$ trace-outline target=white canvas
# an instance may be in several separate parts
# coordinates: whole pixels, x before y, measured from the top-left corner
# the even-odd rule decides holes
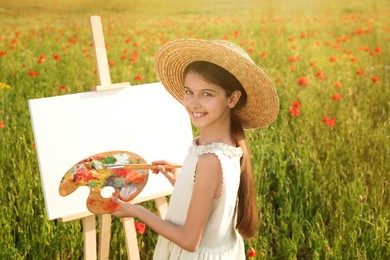
[[[132,86],[121,89],[98,92],[90,92],[29,100],[29,106],[35,141],[47,215],[48,219],[64,218],[75,215],[88,213],[86,202],[89,192],[89,188],[84,186],[79,188],[70,195],[63,197],[58,193],[59,185],[64,174],[76,163],[92,155],[106,151],[123,150],[139,154],[149,163],[155,160],[165,159],[178,164],[182,163],[193,138],[189,116],[183,106],[171,96],[159,82],[145,85]],[[144,190],[135,198],[134,203],[140,202],[170,194],[172,190],[171,184],[161,175],[150,174],[148,182]]]

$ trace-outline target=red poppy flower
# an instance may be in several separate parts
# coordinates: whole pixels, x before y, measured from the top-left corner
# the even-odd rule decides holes
[[[33,76],[38,76],[39,73],[36,71],[29,71],[28,73],[29,75],[35,77]]]
[[[5,128],[5,124],[1,121],[0,122],[0,128]]]
[[[342,96],[338,93],[335,93],[331,98],[336,101],[342,100]]]
[[[265,53],[264,51],[260,53],[261,58],[262,57],[266,57],[267,56],[266,51]]]
[[[256,251],[252,246],[249,251],[247,256],[249,257],[247,258],[252,258],[256,257]]]
[[[312,67],[315,67],[316,66],[314,61],[310,61],[309,65]]]
[[[289,114],[290,114],[297,117],[300,115],[300,112],[298,108],[294,107],[292,107],[291,109],[290,107]]]
[[[138,81],[141,81],[142,79],[141,75],[137,74],[134,79]]]
[[[331,127],[333,127],[335,125],[336,121],[336,119],[334,118],[332,118],[328,120],[327,124]]]
[[[298,59],[294,56],[290,56],[292,57],[289,57],[288,61],[289,59],[289,62],[296,62],[297,60]]]
[[[337,58],[333,56],[331,56],[329,60],[331,62],[336,62],[337,60]]]
[[[299,101],[295,101],[291,103],[291,107],[292,106],[296,108],[300,108],[301,105]]]
[[[352,56],[350,56],[350,61],[355,62],[357,61],[356,57]]]
[[[37,62],[41,64],[42,63],[46,60],[46,55],[41,55]]]
[[[55,60],[61,60],[61,59],[60,55],[56,54],[54,54],[53,57]]]
[[[342,86],[342,84],[338,81],[337,80],[334,84],[334,87],[337,88],[341,88]]]
[[[325,78],[325,76],[323,72],[321,71],[323,70],[318,70],[316,74],[317,78],[321,79],[322,80],[326,79]]]
[[[373,76],[375,77],[372,77],[372,81],[375,83],[379,83],[380,81],[378,77],[377,76]]]
[[[7,56],[7,52],[5,51],[0,51],[0,56],[4,56],[2,57]]]
[[[309,82],[307,78],[303,77],[300,77],[297,82],[297,84],[301,86],[305,86],[308,85]]]
[[[142,235],[145,233],[146,225],[144,223],[138,222],[133,223],[135,224],[135,228],[138,233]]]
[[[58,86],[58,89],[63,90],[67,89],[66,88],[66,86],[62,85]]]
[[[323,119],[320,121],[327,124],[331,127],[333,127],[334,126],[336,122],[336,118],[329,118],[326,114]]]
[[[380,53],[382,53],[382,49],[380,47],[376,47],[375,50],[375,52]]]
[[[356,72],[356,74],[361,76],[365,76],[365,74],[364,70],[360,69],[359,68]]]

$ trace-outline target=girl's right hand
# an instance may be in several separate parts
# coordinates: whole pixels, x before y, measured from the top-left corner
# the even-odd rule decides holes
[[[163,166],[166,165],[172,164],[172,163],[165,160],[159,160],[157,161],[152,162],[153,165],[157,165],[158,169],[153,170],[151,171],[155,174],[162,173],[170,182],[174,187],[175,182],[179,173],[179,169],[175,168],[170,168]]]

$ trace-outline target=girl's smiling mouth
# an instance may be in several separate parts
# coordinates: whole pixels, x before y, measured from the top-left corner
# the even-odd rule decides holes
[[[203,116],[207,114],[205,113],[204,113],[196,112],[198,113],[194,112],[192,114],[194,118],[198,118]]]

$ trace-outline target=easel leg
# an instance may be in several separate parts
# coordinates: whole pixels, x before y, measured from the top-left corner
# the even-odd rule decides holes
[[[96,222],[95,217],[93,214],[92,216],[84,217],[82,220],[83,225],[84,241],[84,259],[87,260],[95,260],[96,258]]]
[[[140,258],[136,232],[135,227],[134,218],[122,218],[125,235],[125,239],[128,257],[129,260],[139,260]]]
[[[109,258],[110,241],[111,229],[111,215],[109,214],[105,214],[101,216],[100,231],[99,240],[99,244],[98,259],[101,260],[108,260]]]
[[[165,196],[163,197],[162,197],[154,199],[155,204],[158,212],[159,216],[164,219],[166,215],[168,207],[168,204]]]

